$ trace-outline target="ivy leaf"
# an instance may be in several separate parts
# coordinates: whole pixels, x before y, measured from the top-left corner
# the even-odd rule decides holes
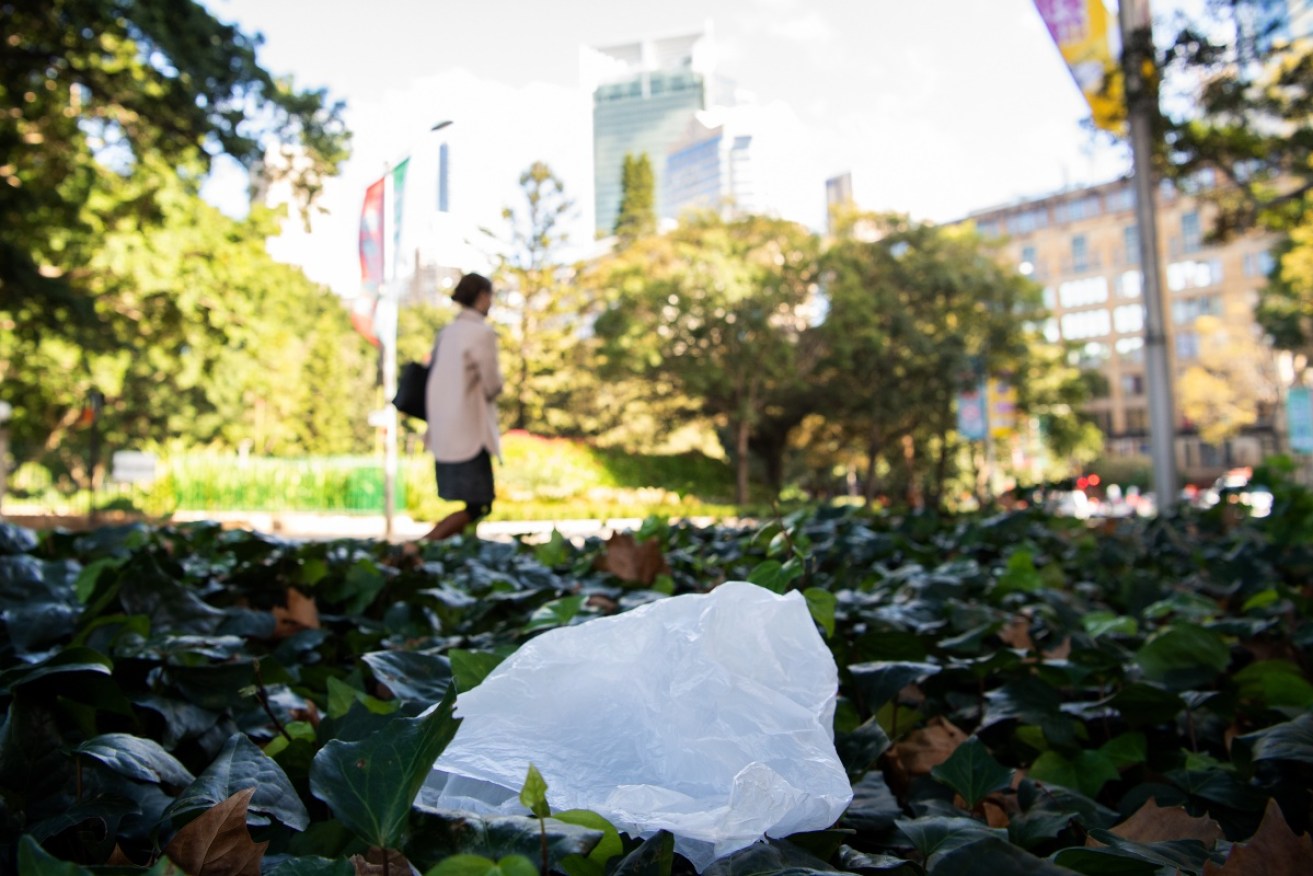
[[[1252,759],[1257,760],[1286,760],[1313,763],[1313,713],[1306,713],[1293,720],[1276,725],[1239,738],[1253,744]]]
[[[529,809],[537,818],[544,819],[550,816],[550,807],[546,799],[547,789],[547,784],[539,771],[534,764],[530,763],[527,772],[525,780],[519,794],[519,799],[522,805]]]
[[[428,716],[411,719],[394,716],[383,730],[357,742],[330,741],[316,754],[310,770],[310,792],[329,805],[335,817],[370,845],[382,848],[399,848],[402,844],[412,803],[438,756],[454,736],[460,721],[453,717],[455,690],[451,689]]]
[[[941,671],[941,667],[934,664],[918,662],[875,661],[848,666],[857,690],[862,696],[864,705],[871,712],[877,711],[908,685],[922,680]]]
[[[674,859],[674,836],[667,831],[662,830],[646,840],[636,849],[621,860],[610,876],[671,876]]]
[[[586,598],[583,593],[548,601],[533,612],[524,628],[524,632],[529,632],[568,625],[583,607]]]
[[[771,559],[762,562],[752,569],[747,578],[749,582],[757,585],[778,594],[782,594],[786,592],[792,582],[802,576],[804,570],[802,564],[795,558],[791,558],[784,563]]]
[[[931,865],[934,857],[988,837],[1006,838],[1006,832],[988,827],[984,824],[971,818],[947,817],[938,816],[914,819],[900,819],[895,822],[899,830],[909,839],[920,855],[924,864]]]
[[[955,876],[998,876],[1003,873],[1009,876],[1071,876],[1071,871],[1048,860],[1042,859],[1000,838],[990,836],[944,852],[936,862],[932,872],[936,874],[951,874]]]
[[[1119,774],[1112,760],[1100,752],[1086,750],[1080,752],[1070,759],[1055,751],[1044,752],[1036,759],[1028,773],[1028,777],[1036,781],[1053,783],[1077,790],[1089,797],[1096,797],[1103,785],[1118,778]]]
[[[250,810],[268,816],[297,831],[303,830],[309,825],[309,814],[293,785],[279,764],[253,743],[245,734],[236,733],[229,738],[218,755],[198,778],[181,793],[165,812],[165,817],[172,817],[216,805],[244,788],[254,788],[254,794],[249,803]]]
[[[1135,653],[1135,660],[1149,680],[1159,682],[1170,688],[1184,690],[1209,686],[1218,674],[1225,670],[1230,662],[1230,650],[1220,635],[1197,625],[1185,623],[1177,623],[1154,635]]]
[[[602,876],[609,861],[623,852],[623,842],[617,829],[606,819],[597,813],[587,810],[575,809],[555,813],[552,817],[557,821],[602,832],[602,838],[586,857],[577,854],[567,855],[558,866],[569,876]]]
[[[398,699],[427,705],[441,701],[452,681],[452,667],[448,658],[418,652],[400,651],[380,651],[365,654],[361,659],[369,666],[375,678],[382,684]]]
[[[73,863],[61,860],[51,855],[30,835],[23,835],[18,844],[18,876],[93,876],[92,871]]]
[[[466,692],[476,687],[505,659],[504,655],[492,652],[460,649],[452,649],[448,653],[453,678],[459,691]]]
[[[193,782],[193,776],[176,758],[163,749],[158,742],[124,733],[109,733],[95,737],[76,747],[74,752],[96,759],[117,773],[138,781],[182,787]]]
[[[833,637],[835,631],[837,600],[836,596],[828,590],[817,587],[809,587],[803,593],[804,597],[813,618],[823,629],[827,638]]]
[[[441,863],[427,871],[426,876],[540,876],[538,867],[526,857],[521,855],[508,855],[496,861],[478,855],[460,854],[445,858]]]
[[[956,749],[946,761],[931,770],[931,776],[950,787],[964,798],[969,809],[973,809],[989,794],[1010,784],[1012,772],[995,760],[981,741],[973,735]]]

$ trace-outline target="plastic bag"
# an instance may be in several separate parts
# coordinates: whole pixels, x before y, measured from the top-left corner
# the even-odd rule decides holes
[[[623,614],[550,631],[526,643],[474,689],[458,696],[457,713],[464,721],[426,782],[425,798],[433,805],[482,813],[523,813],[517,797],[531,761],[548,782],[548,801],[554,810],[581,808],[596,811],[630,835],[649,835],[663,828],[676,835],[676,848],[699,869],[761,838],[827,828],[837,820],[851,800],[851,786],[835,751],[832,731],[838,672],[799,592],[778,595],[746,582],[727,582],[707,594],[663,599]]]

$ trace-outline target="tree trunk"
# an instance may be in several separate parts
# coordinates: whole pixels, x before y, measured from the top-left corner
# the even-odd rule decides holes
[[[741,417],[736,425],[736,461],[737,465],[736,490],[736,503],[743,506],[748,501],[749,487],[749,441],[750,427],[747,417]]]
[[[941,435],[939,451],[936,461],[931,493],[928,499],[929,505],[938,510],[944,510],[943,499],[948,461],[948,442],[946,436]]]
[[[864,498],[866,507],[869,508],[874,504],[876,483],[876,470],[879,448],[878,443],[873,440],[868,444],[867,453],[867,469],[864,487]]]
[[[906,493],[906,500],[909,506],[914,509],[920,509],[924,507],[924,501],[917,479],[915,463],[915,443],[913,437],[909,434],[904,434],[901,440],[903,455],[907,478]]]

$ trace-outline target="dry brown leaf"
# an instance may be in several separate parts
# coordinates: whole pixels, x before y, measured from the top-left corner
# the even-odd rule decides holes
[[[1011,648],[1028,651],[1035,647],[1029,631],[1030,625],[1030,619],[1021,613],[1013,616],[1009,622],[998,634],[999,639]]]
[[[163,851],[166,856],[192,876],[260,876],[260,864],[268,842],[254,843],[247,828],[246,817],[248,805],[256,790],[252,787],[238,792],[208,810],[179,830]]]
[[[290,715],[292,720],[308,722],[313,727],[318,729],[320,721],[320,715],[317,706],[313,700],[306,700],[304,707],[298,707],[290,710]]]
[[[401,876],[412,872],[412,867],[410,863],[400,851],[373,847],[364,855],[354,855],[349,859],[355,870],[356,876],[383,876],[386,872],[390,876]],[[386,855],[387,869],[383,865]]]
[[[313,598],[302,594],[298,589],[288,587],[287,592],[287,607],[275,606],[272,611],[276,624],[274,637],[279,639],[288,637],[306,629],[318,629],[320,625],[317,607]]]
[[[936,766],[943,763],[967,738],[966,734],[944,718],[936,716],[930,720],[924,728],[914,731],[892,746],[889,751],[896,765],[906,777],[926,776]]]
[[[594,567],[600,571],[609,572],[624,581],[649,585],[660,575],[668,573],[669,569],[659,543],[656,539],[649,539],[639,544],[631,533],[616,533],[607,541],[605,552],[594,561]]]
[[[116,843],[112,852],[105,864],[109,866],[121,867],[140,866],[137,862],[132,861],[123,851],[120,846]]]
[[[1313,872],[1313,841],[1307,833],[1296,836],[1289,826],[1275,800],[1269,799],[1264,816],[1257,831],[1249,841],[1233,846],[1224,864],[1219,866],[1210,861],[1205,864],[1201,876],[1307,876]]]
[[[1010,817],[1004,806],[994,798],[990,797],[983,800],[981,804],[988,826],[992,828],[1007,828],[1010,823]]]
[[[1181,840],[1198,840],[1211,849],[1223,835],[1221,825],[1209,818],[1190,816],[1183,807],[1160,807],[1154,797],[1150,797],[1132,816],[1110,829],[1111,833],[1128,840],[1139,843],[1148,843]],[[1100,846],[1104,844],[1087,837],[1086,846]]]
[[[926,698],[924,693],[916,683],[909,683],[900,690],[893,700],[897,705],[917,707],[924,702]]]

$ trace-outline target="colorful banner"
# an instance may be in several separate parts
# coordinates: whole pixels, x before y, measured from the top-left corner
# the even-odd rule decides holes
[[[1287,396],[1287,418],[1289,445],[1292,452],[1300,454],[1313,454],[1313,395],[1308,387],[1297,386],[1289,389]]]
[[[1125,111],[1121,73],[1118,64],[1120,49],[1120,32],[1110,24],[1110,17],[1103,0],[1034,0],[1034,4],[1090,106],[1095,124],[1099,127],[1120,135],[1125,135]]]
[[[958,397],[957,416],[957,431],[966,440],[983,440],[987,434],[987,413],[985,405],[985,393],[982,386],[960,392]]]
[[[393,215],[391,256],[392,268],[391,277],[399,277],[401,262],[401,239],[405,184],[409,161],[407,157],[392,169],[392,211]]]
[[[988,382],[987,397],[990,435],[996,440],[1005,441],[1011,439],[1015,433],[1017,424],[1017,389],[1007,381],[995,379]]]
[[[381,178],[366,190],[362,211],[359,235],[359,249],[362,284],[368,292],[375,293],[385,280],[384,271],[384,205],[385,179]]]

